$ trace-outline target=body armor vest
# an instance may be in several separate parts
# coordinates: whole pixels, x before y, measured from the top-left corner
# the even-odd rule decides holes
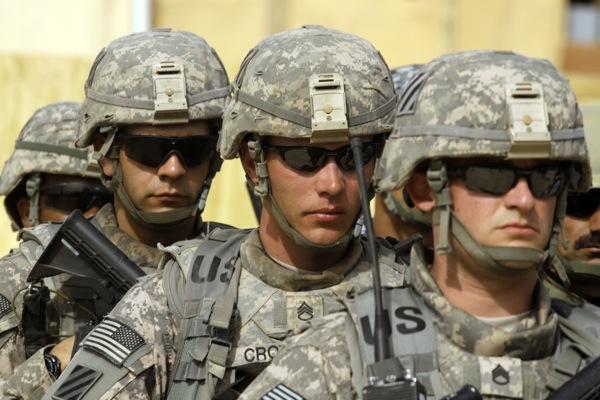
[[[600,314],[597,308],[587,303],[579,307],[563,302],[553,302],[552,309],[559,314],[559,320],[555,352],[544,357],[528,360],[507,356],[498,357],[478,355],[462,349],[436,327],[436,318],[444,318],[435,314],[411,284],[402,287],[385,289],[383,294],[387,332],[391,339],[394,357],[398,358],[404,367],[410,369],[427,390],[427,399],[438,399],[461,388],[466,382],[474,385],[486,399],[497,398],[533,399],[546,397],[550,390],[555,390],[583,368],[590,359],[600,354],[599,330],[597,323]],[[374,360],[373,332],[374,326],[374,303],[372,289],[357,294],[351,306],[355,311],[357,318],[353,318],[356,330],[347,334],[355,337],[359,347],[361,365],[372,364]],[[364,387],[367,383],[363,369],[361,382],[355,382],[356,387]]]
[[[186,275],[185,281],[176,275],[183,273],[173,262],[165,265],[165,291],[174,315],[181,315],[180,334],[176,344],[177,354],[171,380],[168,399],[189,399],[214,398],[219,382],[224,389],[242,383],[247,384],[273,359],[287,336],[304,323],[317,319],[325,315],[347,309],[347,299],[352,297],[357,289],[362,291],[371,284],[370,267],[362,255],[345,278],[337,284],[316,290],[290,291],[273,287],[259,279],[244,267],[240,255],[240,246],[249,235],[249,231],[215,230],[199,245],[191,259],[180,260]],[[395,251],[390,247],[380,246],[380,258],[383,280],[389,288],[402,286],[404,276],[395,263]]]

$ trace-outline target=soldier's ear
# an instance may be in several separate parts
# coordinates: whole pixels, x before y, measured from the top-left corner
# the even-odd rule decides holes
[[[246,175],[254,184],[258,184],[258,179],[256,174],[256,170],[253,158],[252,157],[248,148],[247,140],[244,140],[240,147],[240,157],[242,164],[244,170]]]
[[[30,202],[28,198],[27,198],[22,197],[17,200],[16,205],[17,210],[22,226],[26,228],[31,227],[30,221],[29,220]]]
[[[110,159],[106,157],[103,157],[98,161],[102,169],[103,173],[106,177],[113,177],[114,173],[114,162]]]
[[[426,172],[415,171],[411,177],[405,188],[410,198],[417,209],[425,213],[431,212],[435,204],[433,192],[427,181]]]

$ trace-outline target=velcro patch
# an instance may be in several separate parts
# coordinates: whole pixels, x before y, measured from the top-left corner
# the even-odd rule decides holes
[[[12,304],[8,298],[1,294],[0,295],[0,317],[1,317],[13,310]]]
[[[105,357],[112,363],[119,366],[136,350],[146,343],[139,334],[129,327],[113,319],[105,318],[85,339],[82,343],[81,346],[91,350]]]
[[[427,76],[426,72],[416,72],[407,83],[402,93],[399,98],[397,109],[397,115],[407,115],[414,114],[416,110],[417,101],[421,90],[426,80]]]
[[[282,384],[279,384],[273,388],[262,396],[260,400],[304,400],[306,399],[296,392],[286,386]]]
[[[52,397],[55,400],[76,400],[81,399],[84,395],[102,375],[103,373],[81,365],[77,365],[71,372]]]

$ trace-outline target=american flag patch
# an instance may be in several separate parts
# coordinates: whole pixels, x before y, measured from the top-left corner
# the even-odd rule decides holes
[[[81,399],[84,395],[102,375],[101,373],[85,366],[77,365],[70,374],[60,386],[52,397],[55,400],[76,400]]]
[[[282,384],[279,384],[273,388],[268,392],[264,394],[261,398],[261,400],[304,400],[306,399],[296,392],[286,386]]]
[[[145,343],[144,339],[136,332],[127,326],[117,321],[111,319],[105,318],[85,339],[82,343],[81,346],[89,349],[105,357],[115,365],[120,366],[131,354]]]

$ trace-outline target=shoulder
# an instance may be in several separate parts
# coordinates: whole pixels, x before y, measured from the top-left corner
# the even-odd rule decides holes
[[[354,399],[354,393],[352,375],[352,363],[349,346],[347,342],[347,330],[352,321],[346,313],[336,313],[324,317],[318,321],[310,324],[304,331],[287,339],[284,346],[272,362],[255,380],[242,395],[241,399],[268,398],[263,396],[271,394],[275,395],[281,391],[299,396],[294,398],[317,399]]]

